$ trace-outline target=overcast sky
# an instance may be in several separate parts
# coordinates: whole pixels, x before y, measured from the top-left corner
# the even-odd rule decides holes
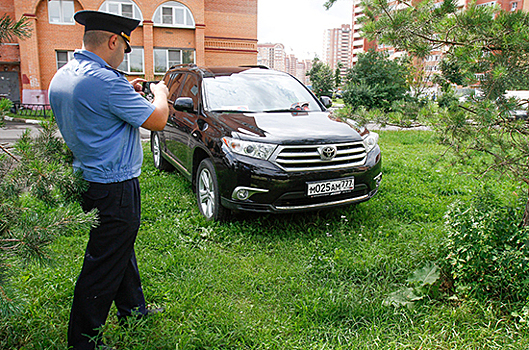
[[[353,0],[338,0],[330,10],[326,10],[323,6],[326,0],[258,0],[258,43],[283,43],[287,54],[294,53],[298,59],[313,58],[315,54],[320,58],[322,54],[323,34],[325,29],[339,28],[343,24],[352,24],[352,8]]]

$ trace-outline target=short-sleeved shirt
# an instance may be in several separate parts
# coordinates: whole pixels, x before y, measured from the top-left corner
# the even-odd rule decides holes
[[[123,74],[110,67],[105,61],[95,54],[86,50],[76,50],[73,59],[56,73],[50,84],[49,91],[49,99],[56,120],[64,140],[73,153],[74,157],[73,165],[74,169],[82,171],[84,180],[101,183],[111,183],[125,181],[140,175],[143,156],[139,131],[139,127],[145,122],[155,109],[153,105],[135,91]]]

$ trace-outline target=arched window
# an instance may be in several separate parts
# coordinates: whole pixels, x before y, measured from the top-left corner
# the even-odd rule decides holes
[[[195,22],[192,14],[188,7],[178,2],[174,1],[169,1],[159,6],[154,13],[153,20],[155,26],[162,26],[184,28],[195,28]]]
[[[135,19],[143,21],[143,17],[141,12],[138,6],[131,0],[107,0],[100,6],[99,11],[118,15]]]

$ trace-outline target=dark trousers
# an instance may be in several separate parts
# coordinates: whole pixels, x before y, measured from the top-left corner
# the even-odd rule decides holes
[[[139,227],[141,210],[140,191],[138,179],[133,179],[127,181],[109,184],[91,183],[88,191],[83,194],[83,209],[86,213],[94,208],[98,208],[99,225],[91,230],[85,254],[83,266],[75,287],[68,332],[68,346],[74,349],[93,349],[98,345],[102,344],[100,329],[105,323],[113,301],[118,311],[118,317],[125,317],[135,314],[142,315],[146,313],[144,296],[141,285],[139,272],[134,251],[134,244]]]

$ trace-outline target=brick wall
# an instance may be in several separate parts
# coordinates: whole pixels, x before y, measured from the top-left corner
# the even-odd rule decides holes
[[[155,10],[165,1],[135,0],[142,13],[145,27],[140,27],[131,34],[131,45],[144,48],[145,79],[153,79],[153,48],[179,48],[196,50],[196,62],[200,65],[232,65],[257,64],[257,0],[178,0],[190,9],[196,24],[196,29],[184,29],[160,27],[153,25],[152,21]],[[17,19],[26,14],[34,29],[32,37],[20,42],[21,80],[23,95],[32,100],[23,102],[30,103],[47,99],[47,88],[57,68],[56,50],[72,51],[81,47],[84,28],[78,24],[66,25],[50,24],[48,18],[47,0],[1,0],[0,5],[0,14],[4,12],[13,13]],[[75,10],[97,10],[105,0],[75,0]],[[17,54],[12,48],[3,55],[10,57]],[[0,46],[0,55],[3,54],[3,46]]]

